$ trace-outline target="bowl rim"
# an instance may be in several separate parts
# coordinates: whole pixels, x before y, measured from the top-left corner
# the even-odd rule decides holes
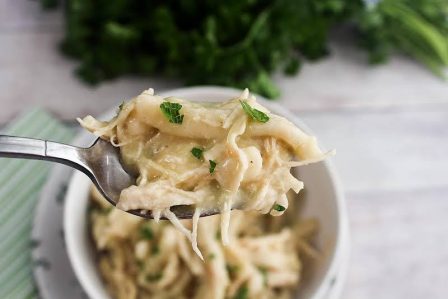
[[[334,283],[334,277],[338,275],[342,277],[338,280],[345,280],[345,275],[346,269],[343,264],[348,264],[349,246],[349,231],[346,200],[343,191],[341,181],[331,160],[327,159],[321,162],[328,173],[331,182],[331,186],[334,191],[335,204],[337,211],[337,232],[334,249],[329,257],[329,266],[320,283],[311,295],[310,299],[321,299],[328,298],[329,294]],[[84,175],[75,171],[71,176],[69,182],[69,186],[67,191],[64,209],[63,226],[66,233],[65,241],[69,259],[76,276],[85,290],[87,294],[93,298],[104,298],[103,294],[99,294],[96,286],[87,279],[87,271],[80,260],[76,250],[77,246],[75,235],[71,233],[73,224],[69,198],[73,198],[72,194],[78,193],[77,187],[79,177]],[[196,86],[190,87],[178,88],[164,91],[158,94],[165,96],[175,96],[187,98],[191,95],[197,96],[202,94],[215,97],[221,96],[225,98],[242,92],[240,89],[216,86]],[[302,122],[300,118],[291,113],[289,110],[258,95],[255,96],[270,110],[275,110],[275,114],[280,114],[293,122],[306,132],[312,134],[312,132],[307,125]],[[85,141],[87,132],[80,132],[75,139],[74,143]],[[100,117],[109,117],[113,108],[100,115]]]

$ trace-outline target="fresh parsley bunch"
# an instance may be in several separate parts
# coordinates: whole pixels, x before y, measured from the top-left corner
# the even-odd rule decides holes
[[[392,52],[399,50],[413,57],[423,63],[438,76],[445,77],[444,70],[448,65],[448,1],[444,0],[384,0],[372,5],[367,5],[365,9],[358,11],[355,17],[355,22],[359,31],[360,43],[363,47],[369,51],[369,59],[371,63],[385,62]]]
[[[291,75],[298,71],[303,58],[314,60],[327,54],[327,32],[346,12],[348,4],[343,0],[249,0],[245,1],[237,0],[218,1],[204,0],[106,0],[66,0],[66,35],[61,47],[65,53],[78,59],[82,62],[76,72],[85,80],[93,84],[129,73],[144,75],[160,74],[185,80],[185,84],[215,84],[247,88],[270,98],[279,96],[279,90],[269,77],[272,72],[279,69]],[[54,5],[55,0],[42,0],[47,6]]]
[[[276,98],[280,92],[269,76],[275,71],[280,70],[289,75],[297,73],[303,60],[316,60],[326,55],[328,34],[333,27],[344,23],[355,28],[360,44],[369,52],[370,62],[383,62],[392,51],[400,50],[422,61],[441,76],[443,66],[447,64],[447,27],[448,13],[446,0],[257,0],[229,0],[225,1],[193,0],[66,0],[66,35],[61,47],[65,53],[81,61],[77,72],[84,80],[93,84],[129,73],[143,75],[161,75],[182,79],[187,84],[214,84],[248,88],[269,98]],[[56,6],[59,0],[41,0],[45,7]]]

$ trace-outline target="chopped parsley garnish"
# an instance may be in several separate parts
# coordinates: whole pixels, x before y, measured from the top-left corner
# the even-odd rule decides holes
[[[268,269],[265,267],[261,267],[263,266],[259,267],[258,268],[258,269],[263,277],[263,283],[266,288],[268,281]]]
[[[98,209],[95,205],[91,204],[89,204],[88,207],[88,213],[91,213],[97,211]]]
[[[195,147],[193,148],[192,148],[191,152],[193,156],[200,160],[203,158],[203,149]]]
[[[117,115],[121,112],[125,104],[125,103],[123,100],[122,102],[118,107],[117,111],[116,112]]]
[[[149,274],[146,276],[146,280],[150,282],[154,282],[159,280],[163,277],[163,273],[161,272],[153,274]]]
[[[144,264],[143,261],[139,260],[137,260],[136,263],[139,270],[142,270],[144,268]]]
[[[211,260],[212,260],[216,257],[214,253],[210,253],[208,256],[208,259]]]
[[[209,170],[210,173],[212,174],[215,170],[215,168],[217,164],[215,161],[211,160],[209,160],[210,165]]]
[[[152,247],[151,252],[152,255],[156,255],[160,253],[160,247],[159,249],[158,245],[154,244]]]
[[[145,226],[141,228],[140,233],[141,237],[147,240],[152,240],[154,237],[153,232],[151,228],[147,226]]]
[[[229,276],[234,277],[237,273],[239,271],[239,267],[236,265],[226,264],[226,269],[229,275]]]
[[[283,206],[279,204],[275,204],[273,208],[275,210],[281,212],[286,210],[287,209]]]
[[[178,103],[164,102],[160,105],[161,112],[162,111],[165,116],[169,121],[169,122],[177,124],[182,124],[184,116],[182,113],[182,116],[179,112],[182,107],[182,105]]]
[[[269,116],[263,112],[254,108],[253,108],[245,101],[240,100],[241,105],[243,109],[246,113],[248,115],[254,120],[260,122],[265,123],[269,120]]]
[[[234,299],[248,299],[249,297],[249,291],[247,286],[245,285],[244,285],[240,287],[237,292],[233,298]]]

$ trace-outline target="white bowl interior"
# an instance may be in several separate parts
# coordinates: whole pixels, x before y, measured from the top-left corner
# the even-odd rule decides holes
[[[298,176],[305,184],[305,195],[300,217],[317,219],[319,223],[319,228],[316,245],[323,254],[322,259],[311,262],[305,270],[305,279],[299,290],[299,298],[308,299],[321,299],[328,298],[333,283],[345,254],[345,245],[347,237],[347,227],[344,200],[338,183],[330,162],[324,162],[303,167],[298,172]],[[105,289],[98,272],[94,258],[94,254],[88,237],[87,224],[87,212],[89,192],[91,182],[85,175],[79,172],[75,172],[70,182],[65,202],[64,221],[64,227],[69,257],[75,272],[81,284],[89,296],[96,299],[106,299],[110,298]],[[230,88],[211,87],[198,87],[174,90],[166,93],[166,95],[176,96],[198,101],[220,101],[237,95],[241,92]],[[274,103],[258,99],[273,112],[284,116],[306,131],[310,130],[294,116]],[[77,144],[87,146],[93,141],[95,137],[83,132],[76,141]],[[110,118],[116,109],[112,109],[109,113],[105,114],[103,119]]]

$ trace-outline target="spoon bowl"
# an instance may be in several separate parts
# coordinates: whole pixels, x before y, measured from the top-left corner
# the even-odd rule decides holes
[[[108,142],[98,138],[95,141],[91,147],[84,149],[79,149],[80,156],[87,167],[85,169],[81,169],[92,181],[103,196],[114,206],[117,204],[122,190],[134,184],[135,184],[136,178],[124,169],[120,157],[119,149]]]

